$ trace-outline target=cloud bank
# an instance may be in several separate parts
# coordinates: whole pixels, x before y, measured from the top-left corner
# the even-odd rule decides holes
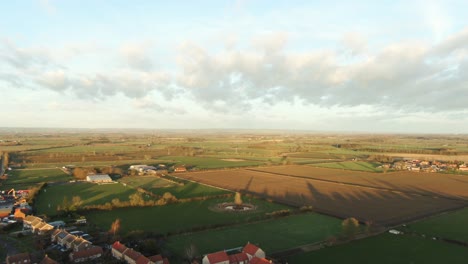
[[[313,48],[297,51],[288,47],[293,44],[286,32],[265,34],[252,39],[248,45],[239,48],[234,44],[227,46],[220,42],[216,49],[187,41],[180,44],[170,65],[175,67],[154,66],[158,58],[151,55],[157,47],[147,43],[137,43],[129,44],[107,51],[116,63],[106,62],[100,71],[86,69],[86,65],[74,66],[56,55],[58,51],[50,47],[21,47],[12,41],[3,40],[0,50],[0,85],[10,89],[47,89],[72,95],[87,100],[108,100],[119,93],[135,101],[134,107],[161,110],[157,100],[172,100],[179,97],[188,97],[212,112],[247,111],[259,103],[267,106],[287,102],[299,102],[325,107],[339,106],[350,107],[364,105],[385,107],[410,111],[465,111],[468,94],[468,28],[461,31],[435,44],[431,44],[420,41],[404,41],[380,47],[369,47],[365,36],[355,32],[346,34],[337,42],[335,49],[321,49]],[[89,61],[93,64],[101,62]]]

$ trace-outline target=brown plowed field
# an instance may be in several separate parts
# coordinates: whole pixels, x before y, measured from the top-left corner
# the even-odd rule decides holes
[[[439,173],[411,172],[407,171],[383,173],[376,173],[314,167],[310,166],[291,165],[289,166],[280,166],[259,168],[254,170],[284,175],[298,176],[321,180],[340,182],[381,188],[385,189],[398,190],[406,192],[426,194],[430,195],[451,197],[451,198],[468,200],[468,176],[464,175],[445,174]]]
[[[266,170],[274,173],[261,172],[245,169],[237,170],[197,172],[176,174],[180,177],[228,189],[256,194],[278,201],[296,206],[307,205],[312,205],[317,211],[342,218],[355,217],[362,221],[370,221],[383,225],[394,225],[410,221],[444,211],[460,208],[468,205],[468,201],[456,198],[462,196],[468,196],[458,186],[461,182],[453,181],[454,188],[458,191],[457,195],[451,195],[449,191],[442,192],[442,194],[454,197],[450,199],[439,196],[439,192],[427,191],[423,188],[413,189],[409,186],[417,180],[410,179],[405,185],[403,176],[398,183],[386,184],[384,190],[377,184],[384,184],[379,181],[378,177],[385,174],[353,172],[332,169],[316,168],[308,166],[287,166],[283,167],[260,168]],[[366,173],[378,178],[373,179],[377,188],[347,183],[353,181],[353,175],[365,175]],[[333,178],[333,182],[306,178],[310,176],[322,175],[327,180]],[[275,173],[282,173],[288,168],[289,175],[293,172],[299,176],[288,176]],[[347,182],[337,182],[341,175],[346,175]],[[436,189],[437,182],[426,186]],[[444,177],[452,175],[435,174]],[[408,177],[415,177],[413,172]],[[434,182],[439,178],[431,178]],[[355,182],[365,181],[361,179]]]

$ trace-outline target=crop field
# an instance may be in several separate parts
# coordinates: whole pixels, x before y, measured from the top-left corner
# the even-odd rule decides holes
[[[399,263],[423,263],[428,264],[451,263],[465,263],[468,258],[468,250],[464,247],[451,244],[439,241],[435,241],[415,236],[383,234],[378,236],[359,240],[351,243],[326,248],[306,253],[295,255],[288,258],[288,262],[296,264],[323,263],[386,263],[390,264]]]
[[[360,161],[356,162],[352,161],[348,161],[344,162],[337,162],[317,163],[313,164],[313,166],[318,167],[328,168],[339,169],[356,171],[377,172],[382,172],[382,168],[378,168],[380,165],[380,163],[374,162],[364,162]]]
[[[233,167],[258,166],[265,163],[259,161],[239,159],[219,158],[209,157],[196,157],[174,156],[165,156],[158,159],[167,162],[174,163],[180,165],[193,165],[200,169],[228,168]]]
[[[140,187],[158,195],[162,195],[166,192],[170,192],[170,193],[178,198],[204,197],[225,194],[230,193],[227,191],[197,183],[186,181],[182,184],[180,184],[160,178],[152,177],[142,177],[138,176],[136,177],[125,177],[119,180],[119,181],[124,183],[135,188]]]
[[[45,214],[49,216],[57,214],[57,206],[63,203],[64,197],[67,197],[68,201],[71,201],[73,196],[79,196],[83,202],[82,206],[91,205],[101,205],[113,201],[111,200],[117,198],[123,201],[128,201],[130,196],[136,192],[135,188],[126,187],[119,183],[113,184],[106,184],[100,185],[91,183],[82,182],[78,183],[51,185],[43,189],[38,196],[35,204],[38,214]]]
[[[6,181],[6,185],[21,185],[38,183],[43,182],[59,182],[68,181],[72,179],[72,177],[68,175],[59,169],[35,169],[13,170],[8,172],[8,178]]]
[[[137,230],[158,232],[162,234],[173,232],[187,231],[196,227],[241,223],[264,216],[265,213],[280,210],[288,209],[291,207],[256,199],[243,198],[244,202],[251,203],[258,207],[256,210],[250,212],[236,213],[213,210],[211,208],[220,203],[233,201],[233,199],[214,199],[166,205],[165,206],[123,208],[110,211],[90,211],[85,215],[89,220],[105,230],[109,229],[112,222],[117,218],[121,220],[121,232],[126,233],[130,231]]]
[[[335,218],[313,213],[295,215],[261,222],[214,230],[204,231],[185,235],[181,235],[170,237],[168,243],[168,247],[179,255],[183,255],[184,250],[191,244],[195,245],[199,254],[203,254],[243,246],[249,241],[259,246],[269,254],[278,251],[287,249],[324,240],[328,237],[340,235],[341,229],[341,221]]]
[[[429,219],[412,224],[408,225],[406,229],[409,231],[418,232],[416,233],[422,234],[433,237],[434,236],[449,239],[456,240],[468,243],[468,230],[467,226],[468,220],[468,208],[466,208],[455,212],[451,212],[443,215],[434,217]]]
[[[258,168],[253,169],[256,171],[266,172],[283,176],[296,176],[320,180],[374,187],[400,191],[427,195],[446,196],[452,198],[468,200],[468,177],[462,175],[434,173],[415,172],[401,171],[385,173],[374,173],[313,167],[309,166],[292,165],[290,166],[278,166]]]
[[[221,171],[201,172],[177,174],[181,177],[233,190],[252,193],[296,206],[312,205],[316,211],[342,218],[355,217],[362,221],[371,221],[376,224],[385,225],[399,224],[433,214],[466,206],[467,200],[457,200],[440,197],[433,197],[432,192],[422,195],[417,192],[404,192],[391,189],[381,189],[373,187],[366,187],[338,182],[334,182],[312,179],[305,177],[293,177],[251,170],[231,170],[229,171]],[[263,168],[262,170],[273,171],[277,169],[294,168],[294,173],[301,172],[300,167],[304,167],[304,173],[308,171],[318,170],[338,177],[340,170],[317,168],[306,166],[286,166],[280,167]],[[370,173],[345,171],[349,178],[356,173],[367,175],[383,175]],[[465,194],[468,190],[459,190],[460,183],[452,181],[453,188]],[[436,188],[437,182],[431,184]],[[374,181],[379,183],[378,178]],[[415,174],[407,174],[411,176]]]

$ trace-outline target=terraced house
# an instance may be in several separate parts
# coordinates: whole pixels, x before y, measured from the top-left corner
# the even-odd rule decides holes
[[[265,259],[265,252],[261,249],[255,245],[247,242],[247,245],[243,247],[242,251],[238,253],[234,254],[228,255],[226,251],[221,251],[205,255],[202,261],[203,264],[251,264],[258,263],[256,264],[267,263],[271,263]]]
[[[129,264],[169,264],[168,258],[164,258],[160,255],[156,255],[149,257],[144,256],[139,252],[127,247],[123,244],[116,240],[112,246],[111,253],[113,257],[118,259],[124,261]]]

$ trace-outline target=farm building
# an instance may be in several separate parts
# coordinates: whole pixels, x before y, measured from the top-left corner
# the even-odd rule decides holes
[[[151,170],[156,171],[157,169],[157,168],[153,166],[143,165],[133,165],[128,168],[131,170],[136,170],[140,172],[145,172],[149,170]]]
[[[96,183],[105,183],[112,182],[112,180],[108,174],[97,174],[95,175],[89,175],[86,177],[86,181]]]
[[[174,172],[186,172],[187,170],[185,166],[181,165],[182,166],[177,166],[174,168]]]

